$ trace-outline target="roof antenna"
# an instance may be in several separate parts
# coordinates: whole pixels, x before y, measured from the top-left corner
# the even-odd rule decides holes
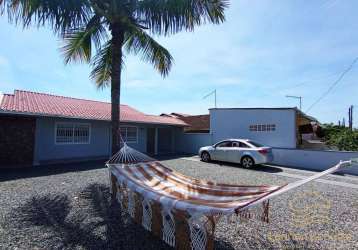
[[[215,106],[216,109],[217,107],[217,93],[216,88],[215,90],[204,96],[203,99],[205,99],[210,96],[214,94]]]

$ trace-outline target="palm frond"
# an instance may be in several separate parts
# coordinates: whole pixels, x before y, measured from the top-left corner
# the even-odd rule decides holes
[[[106,40],[107,36],[106,30],[99,16],[93,16],[87,24],[85,28],[72,30],[64,34],[64,41],[65,45],[61,48],[66,64],[72,60],[77,61],[81,61],[90,62],[91,58],[92,48],[92,41],[97,48],[101,47],[101,42]]]
[[[108,86],[110,86],[111,74],[112,55],[111,46],[111,40],[108,40],[102,47],[98,49],[97,53],[94,57],[91,64],[93,68],[90,74],[91,79],[95,82],[98,88],[104,88]]]
[[[143,25],[149,28],[153,33],[166,35],[176,33],[184,30],[193,31],[195,27],[207,22],[215,24],[222,23],[225,19],[224,11],[229,5],[229,0],[145,0],[141,1],[137,1],[137,9],[135,13],[136,19]]]
[[[21,24],[25,27],[32,25],[36,25],[40,26],[49,25],[55,32],[62,33],[70,29],[82,27],[88,22],[93,14],[91,8],[89,0],[0,0],[3,10],[7,10],[9,20],[14,22],[17,24]]]
[[[142,54],[142,60],[151,63],[159,72],[161,74],[165,77],[169,72],[171,68],[173,59],[168,50],[166,49],[157,42],[148,34],[137,26],[132,25],[130,30],[126,33],[125,42],[124,48],[126,49],[128,53],[138,54]]]

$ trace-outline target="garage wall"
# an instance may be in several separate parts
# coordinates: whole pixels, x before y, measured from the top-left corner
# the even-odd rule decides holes
[[[273,164],[281,165],[290,167],[296,167],[314,170],[322,171],[337,164],[340,160],[349,160],[353,158],[358,158],[358,152],[331,151],[306,150],[296,149],[287,149],[273,148],[274,159]],[[342,171],[342,173],[346,173],[358,175],[358,166],[355,166]]]
[[[211,126],[210,131],[213,135],[213,142],[217,142],[229,138],[242,138],[254,140],[262,144],[274,147],[291,148],[296,148],[296,109],[210,109],[210,122]],[[250,125],[255,125],[258,124],[276,124],[276,131],[250,131],[249,129]]]

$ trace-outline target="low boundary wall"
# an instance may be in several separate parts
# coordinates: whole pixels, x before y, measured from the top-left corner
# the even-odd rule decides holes
[[[176,147],[176,151],[178,152],[190,154],[197,154],[200,148],[200,147],[212,145],[212,134],[208,133],[181,133],[177,135],[176,143],[177,143]]]
[[[305,168],[305,169],[321,171],[327,169],[342,160],[349,160],[353,158],[358,158],[358,152],[343,151],[315,150],[294,149],[278,148],[273,148],[274,160],[272,163],[274,164],[291,167]],[[351,167],[340,171],[340,173],[344,173],[358,175],[358,165]]]
[[[274,160],[272,164],[295,168],[303,168],[309,170],[323,171],[343,160],[349,160],[353,158],[358,158],[358,152],[345,151],[317,150],[294,149],[284,148],[273,148]],[[200,147],[211,145],[213,144],[213,138],[211,133],[178,133],[176,139],[176,151],[182,153],[197,154]],[[340,171],[340,173],[358,175],[358,165]]]

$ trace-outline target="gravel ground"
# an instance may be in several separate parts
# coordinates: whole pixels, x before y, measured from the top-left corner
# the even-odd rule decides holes
[[[101,162],[69,165],[49,166],[24,171],[0,172],[0,249],[168,249],[167,245],[152,236],[140,226],[135,225],[121,211],[119,205],[110,203],[108,188],[107,173]],[[358,190],[315,182],[273,199],[271,203],[269,224],[253,221],[239,223],[223,220],[217,225],[215,249],[358,249]],[[247,170],[230,165],[210,164],[179,159],[162,161],[168,166],[184,174],[203,179],[236,184],[282,184],[297,180],[270,174],[280,170],[272,167]]]

